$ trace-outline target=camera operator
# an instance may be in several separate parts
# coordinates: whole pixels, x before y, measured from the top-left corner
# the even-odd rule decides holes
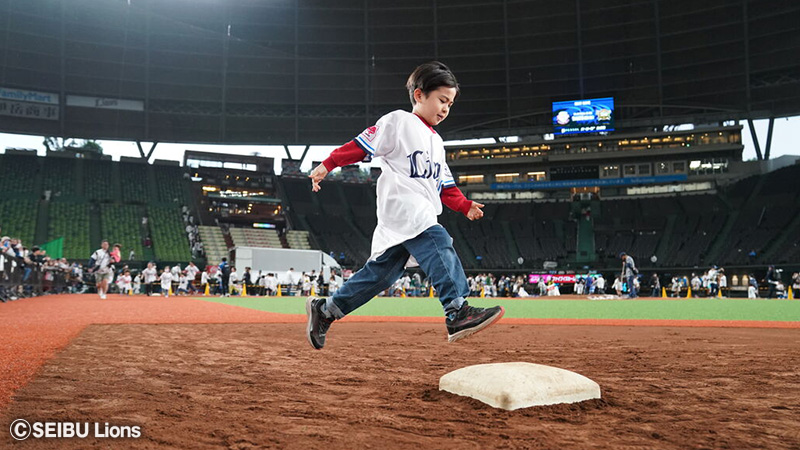
[[[770,264],[766,275],[765,280],[768,285],[768,291],[767,298],[775,298],[777,291],[777,287],[780,280],[780,272],[783,272],[780,269],[776,270],[774,266]]]

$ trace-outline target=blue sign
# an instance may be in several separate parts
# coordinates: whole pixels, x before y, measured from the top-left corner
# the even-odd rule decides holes
[[[491,183],[491,190],[533,190],[556,189],[580,187],[628,186],[629,185],[652,184],[679,182],[686,181],[689,177],[685,174],[679,174],[675,175],[666,175],[643,177],[613,178],[609,179],[570,180],[554,181],[528,182],[506,183]]]
[[[555,136],[562,135],[614,131],[614,101],[613,97],[572,101],[552,102],[552,118]]]

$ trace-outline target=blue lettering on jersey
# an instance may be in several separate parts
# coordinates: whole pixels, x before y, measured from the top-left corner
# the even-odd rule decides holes
[[[441,164],[431,162],[430,158],[425,158],[424,162],[420,156],[423,155],[423,151],[418,150],[407,156],[410,163],[410,178],[431,178],[438,179],[441,172]]]

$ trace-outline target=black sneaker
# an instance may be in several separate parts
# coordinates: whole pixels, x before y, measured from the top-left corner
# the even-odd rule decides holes
[[[326,334],[333,320],[326,318],[322,312],[321,307],[327,299],[322,298],[308,297],[306,304],[306,308],[308,320],[307,331],[306,335],[309,342],[313,348],[318,350],[323,348],[325,343]]]
[[[453,342],[462,339],[480,331],[498,321],[504,314],[504,308],[500,306],[496,306],[491,308],[481,308],[469,306],[466,301],[456,313],[456,317],[452,320],[448,318],[446,322],[448,333],[448,341]]]

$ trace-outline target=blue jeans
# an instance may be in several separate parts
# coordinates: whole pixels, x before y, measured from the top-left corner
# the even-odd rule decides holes
[[[629,298],[633,298],[637,297],[638,294],[636,290],[634,282],[635,278],[634,274],[629,276],[627,278],[627,282],[629,293]]]
[[[462,265],[452,245],[453,240],[444,228],[437,224],[427,229],[417,236],[387,250],[375,260],[368,261],[363,268],[354,274],[333,296],[328,298],[326,304],[327,312],[333,319],[340,319],[365,304],[382,291],[388,288],[403,275],[408,257],[413,256],[431,281],[439,296],[445,315],[460,309],[469,293],[469,286]]]

